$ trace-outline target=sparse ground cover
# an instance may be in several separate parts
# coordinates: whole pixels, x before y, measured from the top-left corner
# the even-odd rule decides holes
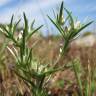
[[[11,96],[9,95],[14,96],[16,93],[17,89],[23,93],[23,95],[25,91],[26,93],[26,88],[28,87],[24,86],[23,81],[18,78],[14,73],[14,72],[11,71],[10,67],[14,64],[14,60],[10,53],[9,53],[7,49],[4,54],[5,56],[5,60],[3,64],[2,64],[0,68],[1,68],[0,83],[1,92],[3,92],[7,95],[4,96]],[[58,46],[62,41],[60,37],[58,35],[58,39],[57,41],[57,36],[55,40],[55,36],[51,36],[46,38],[45,37],[41,37],[32,39],[31,41],[35,41],[34,42],[38,41],[38,42],[35,47],[34,46],[33,52],[35,55],[36,59],[40,60],[40,62],[45,63],[45,64],[49,62],[51,63],[55,61],[59,53],[60,46]],[[65,93],[68,94],[72,91],[73,94],[75,90],[76,91],[77,91],[76,86],[77,86],[76,81],[74,74],[71,69],[70,71],[69,69],[62,72],[62,71],[55,74],[54,75],[51,79],[50,82],[49,93],[56,94],[52,96],[65,96]],[[93,71],[96,66],[95,61],[96,63],[96,43],[94,43],[94,45],[90,47],[77,46],[76,44],[72,45],[71,46],[69,51],[65,58],[60,61],[58,66],[62,66],[62,64],[66,63],[73,60],[73,58],[77,58],[78,57],[84,69],[87,71],[88,63],[92,69]],[[86,74],[87,76],[88,72],[86,72],[85,76]],[[45,43],[46,45],[44,48]],[[32,44],[32,43],[33,42],[29,43]],[[58,40],[58,44],[57,42]],[[31,46],[30,44],[29,46]],[[7,66],[6,64],[7,62]],[[14,91],[13,89],[14,87]],[[30,96],[29,94],[28,96]],[[2,43],[1,44],[2,46]]]

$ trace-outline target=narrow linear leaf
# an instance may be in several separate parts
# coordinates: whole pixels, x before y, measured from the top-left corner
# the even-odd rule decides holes
[[[42,74],[47,76],[58,71],[64,70],[64,67],[61,68],[53,69],[52,69],[46,72],[42,73]]]
[[[44,76],[46,75],[42,76],[39,86],[39,88],[42,88],[44,81],[46,76]]]
[[[15,54],[12,50],[12,48],[11,50],[8,46],[7,48],[14,58],[16,61],[17,58]]]
[[[9,27],[9,31],[12,32],[12,28],[14,15],[12,15],[11,20]]]
[[[65,20],[63,25],[65,25],[68,20],[69,18],[70,20],[70,15],[68,13],[68,15]],[[73,12],[70,13],[71,15],[72,13]]]
[[[30,29],[32,30],[35,22],[35,18],[31,24],[31,28]]]
[[[25,34],[27,37],[28,33],[28,21],[26,16],[24,12],[23,14],[24,18],[24,23],[25,25],[24,29],[26,33]]]
[[[21,44],[22,54],[23,52],[22,56],[25,55],[25,50],[26,42],[25,37],[26,39],[26,32],[27,31],[23,30],[23,33],[22,38],[23,36],[22,41],[22,46]]]
[[[61,21],[63,13],[63,9],[64,5],[63,7],[63,1],[61,4],[59,16],[59,21]]]
[[[70,12],[65,8],[64,8],[68,15],[69,15],[71,23],[70,21],[70,23],[72,27],[73,30],[74,28],[74,22],[73,18],[71,14],[71,12]]]
[[[65,38],[64,30],[60,27],[62,26],[58,26],[60,25],[56,23],[48,16],[48,17],[50,20],[55,26],[64,38],[65,40],[66,36]]]
[[[27,40],[36,32],[44,26],[42,24],[41,26],[34,30],[30,33],[29,34],[27,37]]]
[[[36,87],[34,83],[31,81],[27,79],[18,73],[19,72],[14,71],[17,76],[18,76],[32,85],[34,89]]]
[[[81,31],[94,22],[95,21],[92,21],[82,26],[78,31],[79,33]]]
[[[15,32],[17,27],[21,20],[21,19],[14,25],[13,30],[13,34],[14,36],[14,32]]]
[[[74,39],[72,38],[76,37],[76,34],[77,36],[80,32],[94,22],[92,21],[82,26],[79,30],[74,30],[72,33],[71,31],[70,38]]]
[[[3,24],[1,27],[9,36],[9,33],[5,26]]]

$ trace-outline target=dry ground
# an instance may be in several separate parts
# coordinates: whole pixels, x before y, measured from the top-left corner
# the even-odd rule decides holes
[[[43,37],[35,38],[31,40],[30,40],[29,44],[30,48],[34,43],[35,42],[37,42],[36,46],[34,47],[33,54],[34,52],[35,57],[39,59],[41,63],[47,63],[51,64],[55,62],[58,57],[59,53],[60,45],[62,43],[62,39],[59,37],[50,36],[50,37],[45,38]],[[18,78],[9,68],[14,62],[14,60],[11,55],[8,51],[7,49],[4,54],[5,57],[4,60],[3,64],[0,65],[1,66],[0,77],[0,89],[5,95],[3,96],[15,96],[14,94],[17,89],[21,91],[23,93],[24,90],[25,94],[26,94],[26,86],[24,86],[23,82],[19,79]],[[74,90],[76,91],[78,89],[76,85],[74,74],[69,68],[68,70],[61,72],[56,73],[52,79],[51,82],[53,85],[49,88],[52,95],[53,96],[72,96],[67,94],[71,94]],[[95,65],[96,61],[96,43],[94,43],[94,45],[90,47],[83,47],[75,45],[75,43],[74,43],[70,45],[68,54],[61,60],[60,61],[58,66],[62,66],[62,65],[67,63],[77,57],[80,59],[82,65],[83,65],[85,69],[86,71],[86,66],[90,63],[92,68],[96,67]],[[72,83],[71,85],[69,82],[69,80]],[[23,95],[26,96],[28,96],[27,95]],[[66,94],[68,95],[63,95]],[[59,84],[58,82],[59,80]],[[2,47],[2,44],[1,45]],[[17,86],[19,87],[16,87]]]

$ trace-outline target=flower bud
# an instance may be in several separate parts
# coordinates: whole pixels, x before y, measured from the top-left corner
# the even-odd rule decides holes
[[[78,21],[74,24],[74,28],[77,29],[80,27],[80,21]]]

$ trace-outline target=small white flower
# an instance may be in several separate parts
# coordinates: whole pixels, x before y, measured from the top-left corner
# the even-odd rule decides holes
[[[60,48],[59,50],[60,54],[59,52],[59,57],[60,57],[62,52],[62,48]]]
[[[42,64],[39,68],[39,72],[41,72],[44,68],[44,66]]]
[[[23,30],[21,30],[18,36],[19,40],[20,39],[22,38]]]
[[[62,48],[61,47],[59,51],[60,51],[61,54],[62,52]]]
[[[64,23],[65,21],[63,14],[61,18],[62,21],[60,22]]]
[[[62,26],[64,24],[65,20],[63,15],[57,19],[60,21],[58,21]]]
[[[43,70],[43,72],[47,72],[48,70],[46,66],[42,65],[40,65],[38,69],[38,71],[40,74]]]
[[[80,21],[78,21],[74,24],[74,28],[76,28],[76,29],[80,27]]]

